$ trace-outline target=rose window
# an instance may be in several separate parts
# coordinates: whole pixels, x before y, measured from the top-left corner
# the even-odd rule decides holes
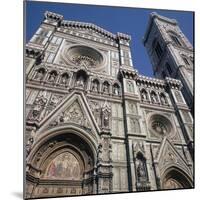
[[[150,124],[149,128],[152,133],[154,133],[154,135],[161,136],[165,136],[171,133],[173,128],[172,125],[171,121],[166,117],[162,115],[158,114],[155,114],[151,116],[149,120],[149,124]]]
[[[91,47],[86,46],[82,45],[74,45],[65,49],[64,53],[64,57],[67,58],[68,61],[77,66],[83,66],[85,67],[99,69],[103,65],[104,61],[103,55],[97,50]]]

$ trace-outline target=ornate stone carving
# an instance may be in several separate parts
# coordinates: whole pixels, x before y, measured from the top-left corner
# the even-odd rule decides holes
[[[90,128],[90,126],[86,117],[82,111],[80,106],[78,102],[79,101],[75,101],[68,109],[64,111],[59,115],[55,121],[50,124],[51,126],[55,126],[59,124],[66,123],[75,123],[87,128]]]
[[[46,91],[43,91],[42,94],[35,99],[33,110],[31,112],[29,116],[29,120],[34,120],[38,121],[42,119],[40,118],[43,118],[42,113],[46,104],[47,104],[47,95]]]
[[[51,106],[55,106],[54,107],[60,103],[63,98],[63,96],[59,95],[53,94],[50,101],[49,100],[49,105]]]

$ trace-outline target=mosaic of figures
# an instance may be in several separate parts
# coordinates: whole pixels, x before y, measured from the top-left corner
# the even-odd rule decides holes
[[[80,180],[81,178],[81,170],[79,162],[73,154],[69,152],[66,152],[59,155],[55,158],[52,160],[47,169],[45,176],[45,178],[52,179],[61,179],[76,180]]]

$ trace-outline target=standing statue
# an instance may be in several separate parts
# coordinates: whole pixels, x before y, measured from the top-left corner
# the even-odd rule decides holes
[[[77,81],[77,84],[75,84],[79,87],[83,88],[84,86],[84,80],[82,76],[80,76]]]

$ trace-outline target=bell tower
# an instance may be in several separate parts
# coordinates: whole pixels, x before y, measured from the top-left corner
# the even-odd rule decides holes
[[[150,16],[146,32],[143,39],[143,43],[146,48],[148,55],[149,55],[155,77],[161,79],[165,79],[165,77],[169,77],[181,80],[183,85],[182,92],[187,103],[193,115],[193,78],[194,56],[193,47],[189,41],[186,37],[182,32],[176,20],[167,18],[159,15],[153,11]]]

